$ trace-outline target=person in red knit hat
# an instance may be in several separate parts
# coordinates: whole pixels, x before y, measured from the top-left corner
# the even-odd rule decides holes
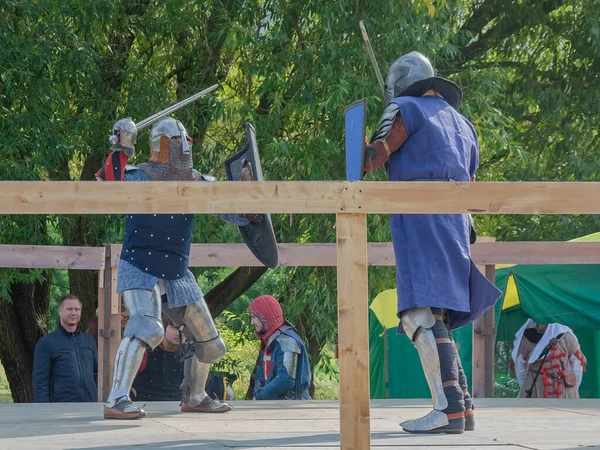
[[[307,352],[302,340],[291,324],[284,319],[280,304],[275,298],[269,295],[262,295],[255,298],[250,304],[248,308],[251,314],[251,324],[255,329],[256,336],[261,340],[260,353],[260,361],[257,368],[254,386],[254,399],[259,400],[310,400],[309,388],[311,381],[310,367]]]

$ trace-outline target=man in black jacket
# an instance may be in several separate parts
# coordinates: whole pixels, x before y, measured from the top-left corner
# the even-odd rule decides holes
[[[33,380],[34,402],[97,402],[97,349],[94,339],[89,335],[78,329],[81,313],[82,303],[76,295],[68,295],[60,299],[59,306],[60,322],[57,329],[45,337],[38,341],[34,354]]]

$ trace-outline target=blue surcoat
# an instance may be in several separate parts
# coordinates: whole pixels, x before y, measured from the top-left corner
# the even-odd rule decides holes
[[[482,275],[471,260],[469,240],[470,227],[468,214],[395,214],[390,217],[393,246],[395,254],[398,301],[398,313],[413,307],[447,308],[451,327],[457,328],[468,324],[482,315],[500,297],[501,292]],[[478,164],[478,139],[472,124],[441,98],[435,96],[401,97],[392,100],[398,107],[409,138],[397,151],[391,154],[387,169],[390,181],[449,181],[468,182],[475,174]]]

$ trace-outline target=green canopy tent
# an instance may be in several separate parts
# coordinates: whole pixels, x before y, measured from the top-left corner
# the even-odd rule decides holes
[[[407,337],[396,332],[399,321],[396,315],[397,296],[395,288],[381,293],[371,303],[369,311],[370,372],[370,386],[371,398],[426,398],[431,396],[422,371],[418,355],[413,345]],[[470,325],[453,331],[454,341],[459,345],[459,351],[465,372],[470,383],[472,359],[472,326]],[[499,317],[498,307],[502,304],[499,300],[496,307],[497,317]]]
[[[498,329],[497,340],[512,342],[517,331],[529,316],[540,323],[559,322],[571,327],[578,338],[583,352],[587,359],[587,367],[580,390],[580,396],[584,398],[600,398],[600,265],[561,265],[527,265],[497,266],[496,285],[505,293],[496,306],[496,325]],[[415,349],[406,336],[397,335],[396,290],[389,290],[381,293],[371,302],[369,320],[370,344],[371,398],[422,398],[430,395]],[[472,355],[472,327],[468,326],[454,331],[454,339],[460,346],[459,350],[465,371],[470,383]],[[600,241],[600,233],[596,233],[573,241]]]

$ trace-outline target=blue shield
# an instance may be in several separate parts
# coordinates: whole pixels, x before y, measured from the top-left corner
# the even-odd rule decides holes
[[[366,99],[361,99],[348,106],[345,111],[345,139],[346,161],[346,178],[350,181],[360,181],[363,176],[365,146],[366,124]]]

